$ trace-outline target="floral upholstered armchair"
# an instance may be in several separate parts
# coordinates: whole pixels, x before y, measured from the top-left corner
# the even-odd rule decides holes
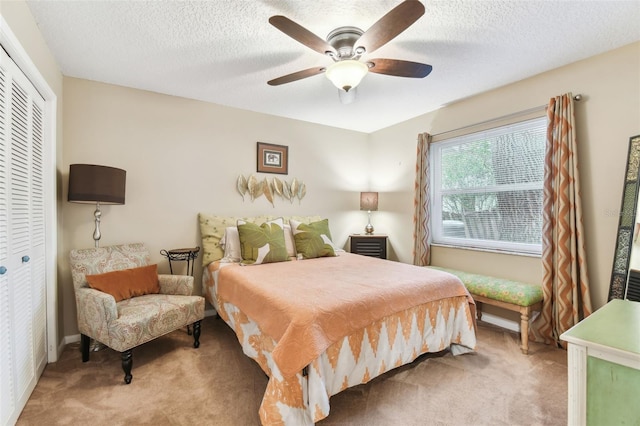
[[[133,348],[177,329],[193,324],[194,347],[199,348],[200,322],[204,317],[204,297],[192,295],[194,277],[175,275],[157,275],[157,265],[150,265],[149,253],[143,244],[137,243],[87,249],[72,250],[70,254],[71,269],[76,298],[78,326],[81,336],[82,361],[89,361],[89,342],[93,339],[121,353],[122,365],[125,375],[124,379],[127,384],[131,383],[132,353]]]

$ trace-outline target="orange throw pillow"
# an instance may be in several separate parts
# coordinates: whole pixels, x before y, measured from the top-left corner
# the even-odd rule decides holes
[[[91,288],[107,293],[113,296],[116,302],[138,296],[149,294],[156,294],[160,292],[157,270],[157,264],[140,267],[115,271],[99,274],[86,276],[87,282]]]

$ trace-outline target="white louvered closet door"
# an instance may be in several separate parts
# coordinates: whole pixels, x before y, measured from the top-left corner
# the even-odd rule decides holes
[[[46,292],[45,267],[45,226],[43,160],[43,122],[44,100],[24,75],[2,49],[0,49],[0,346],[0,425],[15,423],[45,366],[46,360]]]

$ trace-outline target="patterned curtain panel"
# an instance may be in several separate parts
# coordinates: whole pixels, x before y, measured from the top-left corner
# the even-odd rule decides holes
[[[531,338],[540,342],[561,344],[559,336],[592,312],[591,306],[585,249],[575,128],[573,95],[569,93],[550,100],[547,110],[548,123],[544,178],[543,209],[542,259],[544,271],[542,284],[544,296],[542,312],[533,324],[531,331]]]
[[[425,266],[430,264],[430,207],[429,194],[430,190],[429,177],[430,173],[429,168],[429,148],[431,141],[431,136],[427,133],[418,134],[416,172],[414,206],[414,215],[413,220],[414,228],[413,239],[414,237],[413,264],[420,266]]]

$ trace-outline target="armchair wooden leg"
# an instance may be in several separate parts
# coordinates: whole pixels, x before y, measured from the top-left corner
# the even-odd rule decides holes
[[[132,379],[131,371],[132,367],[132,349],[127,350],[121,353],[122,367],[125,373],[124,379],[126,384],[130,384]]]
[[[193,327],[194,345],[193,343],[194,348],[198,348],[200,344],[199,340],[201,331],[201,321],[196,321],[193,325]]]
[[[87,335],[81,334],[81,344],[82,362],[85,362],[89,361],[90,353],[90,339]]]

